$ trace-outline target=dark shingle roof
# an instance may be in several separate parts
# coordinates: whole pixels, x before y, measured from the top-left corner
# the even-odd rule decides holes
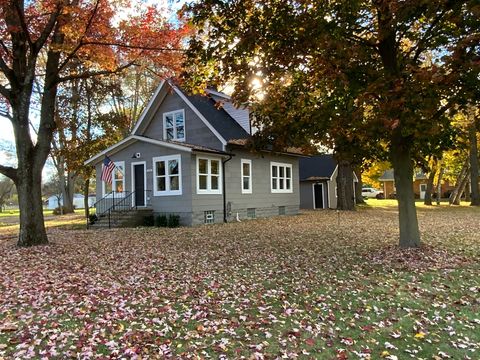
[[[185,95],[188,99],[216,130],[227,142],[233,139],[239,139],[248,138],[249,134],[222,108],[216,108],[214,100],[207,96],[197,95]]]
[[[337,164],[335,160],[331,154],[325,154],[321,155],[318,155],[307,158],[299,158],[299,165],[300,181],[309,180],[317,180],[323,178],[330,178],[335,170]]]

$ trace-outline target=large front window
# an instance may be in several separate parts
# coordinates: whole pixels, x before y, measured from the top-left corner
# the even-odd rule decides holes
[[[292,193],[292,165],[290,164],[271,162],[271,193]]]
[[[109,183],[103,182],[103,197],[115,191],[115,196],[123,196],[125,191],[125,175],[124,177],[125,169],[124,171],[125,165],[123,161],[119,162],[114,162],[115,167],[112,173],[112,180],[111,184]]]
[[[197,160],[197,193],[202,194],[222,194],[221,185],[221,159],[205,158],[201,158],[200,156]]]
[[[172,155],[170,156],[166,156],[153,158],[154,178],[154,196],[178,195],[182,195],[181,178],[181,155]]]
[[[164,139],[167,140],[185,141],[185,119],[184,110],[177,110],[179,111],[174,111],[163,114],[164,126]]]

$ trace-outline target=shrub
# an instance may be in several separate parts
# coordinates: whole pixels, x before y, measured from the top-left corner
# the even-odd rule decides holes
[[[54,214],[52,215],[60,215],[64,214],[71,213],[71,211],[67,211],[69,210],[65,207],[63,205],[60,209],[60,207],[55,208],[52,213]]]
[[[166,215],[164,214],[160,214],[162,215],[158,215],[155,219],[155,226],[160,227],[167,227],[168,223],[168,220]]]
[[[144,226],[154,226],[154,216],[152,215],[148,215],[143,218],[143,222]]]
[[[170,214],[168,218],[168,227],[172,228],[179,227],[180,223],[180,216],[175,214]]]
[[[89,214],[89,222],[92,226],[98,219],[98,218],[96,214]]]

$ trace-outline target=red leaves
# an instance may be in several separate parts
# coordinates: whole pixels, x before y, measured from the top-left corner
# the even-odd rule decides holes
[[[54,245],[38,248],[18,249],[2,243],[0,262],[0,330],[0,358],[46,357],[93,358],[97,357],[126,358],[250,358],[254,359],[291,358],[361,359],[421,357],[458,358],[475,355],[478,350],[474,339],[480,320],[474,310],[479,289],[476,279],[480,237],[474,222],[478,215],[475,209],[431,210],[420,218],[429,246],[416,250],[398,250],[393,245],[396,241],[396,213],[389,208],[340,214],[342,227],[338,227],[336,212],[309,212],[300,216],[265,219],[217,226],[170,229],[123,229],[99,232],[87,231],[50,231]],[[426,335],[422,339],[414,336],[420,332]],[[438,350],[440,342],[449,346]]]

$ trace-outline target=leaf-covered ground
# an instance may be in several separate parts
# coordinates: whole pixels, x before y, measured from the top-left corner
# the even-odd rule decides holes
[[[175,229],[146,228],[93,231],[50,229],[51,245],[26,249],[16,249],[10,241],[0,243],[0,358],[38,359],[43,358],[141,358],[302,359],[409,359],[480,359],[480,211],[467,208],[418,210],[425,245],[419,250],[397,250],[397,216],[395,210],[388,209],[363,209],[354,213],[337,213],[333,211],[308,212],[294,217],[282,217],[231,224]]]

